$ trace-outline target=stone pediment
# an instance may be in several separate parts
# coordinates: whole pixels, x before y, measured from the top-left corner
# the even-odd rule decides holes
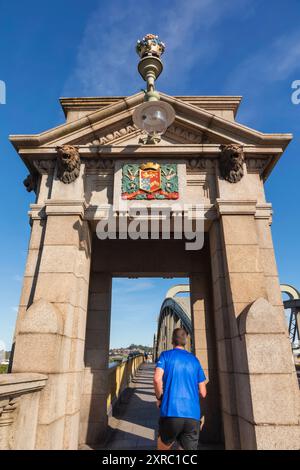
[[[264,155],[272,159],[271,168],[282,153],[292,137],[291,134],[266,134],[249,128],[234,121],[213,113],[213,109],[205,109],[190,102],[161,93],[161,100],[171,104],[174,108],[176,117],[174,122],[163,136],[161,142],[156,145],[142,145],[139,141],[142,135],[142,131],[135,127],[132,121],[132,115],[135,108],[143,102],[144,93],[139,93],[129,97],[114,100],[97,110],[85,111],[85,115],[80,117],[80,105],[85,109],[83,104],[77,103],[78,119],[73,118],[71,121],[37,135],[19,135],[10,137],[11,141],[22,157],[26,164],[30,166],[28,159],[41,155],[53,158],[56,147],[65,144],[78,145],[82,156],[89,156],[107,153],[114,156],[135,153],[139,156],[153,152],[157,155],[175,154],[180,155],[205,153],[218,154],[220,144],[235,143],[243,146],[245,153]],[[82,97],[81,102],[85,103]]]
[[[106,129],[98,134],[96,138],[80,139],[79,142],[72,142],[72,144],[86,145],[92,147],[118,145],[140,145],[140,138],[146,136],[144,132],[137,128],[131,120],[127,124],[117,125],[108,131]],[[161,138],[161,142],[156,145],[190,144],[201,144],[205,140],[207,144],[207,138],[205,139],[202,132],[198,131],[194,131],[192,127],[187,127],[179,124],[175,121],[167,130],[165,134]]]

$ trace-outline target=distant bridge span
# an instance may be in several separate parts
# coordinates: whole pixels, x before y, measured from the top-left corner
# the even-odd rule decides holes
[[[172,347],[172,333],[175,327],[181,327],[185,329],[188,335],[188,340],[187,349],[192,351],[193,345],[193,329],[191,315],[190,297],[179,297],[178,294],[191,292],[189,284],[180,284],[174,286],[169,289],[163,302],[160,311],[158,322],[157,334],[154,338],[154,355],[156,359],[161,352]],[[298,290],[294,287],[286,284],[281,284],[281,291],[289,296],[289,300],[283,301],[284,308],[291,308],[291,314],[288,328],[291,342],[293,347],[299,339],[299,327],[300,295]]]
[[[192,350],[192,323],[191,316],[190,297],[177,297],[177,294],[184,292],[189,292],[189,285],[178,285],[170,288],[161,306],[158,323],[157,335],[155,339],[154,351],[156,359],[162,351],[172,348],[172,333],[175,328],[179,327],[184,328],[188,335],[187,349]]]

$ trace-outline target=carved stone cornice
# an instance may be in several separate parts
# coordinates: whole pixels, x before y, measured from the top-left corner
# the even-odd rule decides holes
[[[199,131],[197,133],[183,126],[182,126],[175,123],[168,127],[168,128],[166,132],[166,136],[173,137],[181,143],[191,143],[195,144],[204,142],[203,141],[203,133]]]
[[[48,217],[48,215],[78,215],[83,218],[85,210],[87,206],[85,201],[83,199],[75,200],[71,200],[49,199],[45,201],[45,213]]]
[[[250,200],[226,200],[217,198],[215,205],[218,211],[219,216],[226,215],[255,215],[256,211],[256,207],[257,201],[249,199]]]
[[[2,405],[0,401],[0,427],[4,426],[8,426],[12,425],[14,421],[17,408],[17,398],[12,398],[6,399]]]
[[[102,169],[109,170],[113,170],[115,164],[115,160],[104,158],[106,159],[100,158],[93,158],[87,159],[89,158],[82,160],[85,164],[85,169],[88,170],[95,170]]]
[[[124,125],[118,129],[114,130],[111,130],[111,131],[101,135],[92,141],[91,145],[94,147],[105,145],[110,145],[117,142],[121,141],[125,138],[132,134],[136,134],[142,132],[133,124],[127,124],[129,125]]]
[[[247,171],[248,173],[255,172],[255,173],[259,172],[260,174],[263,173],[267,166],[268,166],[270,160],[271,159],[262,157],[263,158],[259,158],[247,157],[249,158],[245,158],[246,165],[247,167]]]
[[[128,138],[142,133],[133,123],[127,125],[115,130],[111,130],[111,131],[101,135],[95,139],[91,142],[91,146],[95,148],[99,146],[107,145],[116,144],[120,143]],[[204,142],[209,143],[206,137],[204,138],[203,132],[199,131],[195,132],[191,129],[185,126],[174,123],[167,130],[165,136],[174,139],[178,143],[198,144]]]
[[[199,209],[193,206],[185,212],[184,207],[178,209],[175,204],[174,208],[172,205],[168,206],[162,205],[160,210],[163,212],[169,209],[172,217],[178,217],[191,216],[194,220],[197,218],[211,221],[217,218],[217,213],[214,204],[203,204],[203,209],[199,213]],[[86,207],[85,214],[85,220],[96,221],[109,218],[111,207],[109,204],[101,204],[96,206],[92,205]],[[141,215],[136,216],[131,214],[129,209],[125,209],[118,207],[113,207],[113,215],[118,218],[122,217],[131,220],[137,219],[141,221]],[[153,216],[149,212],[144,220],[149,221],[154,218],[157,220],[165,220],[165,215],[159,214],[159,208],[157,205],[157,212]]]
[[[31,373],[10,373],[8,374],[0,374],[0,446],[1,450],[15,450],[15,431],[22,434],[22,427],[24,423],[24,413],[28,412],[28,397],[32,394],[39,392],[44,388],[47,380],[47,376],[41,374]],[[32,414],[33,422],[38,410],[38,400],[30,401],[29,410]],[[32,432],[35,432],[33,427]]]
[[[45,208],[43,204],[36,204],[32,203],[34,204],[30,204],[30,211],[28,211],[28,214],[31,220],[40,220],[45,218],[46,216],[45,212]]]
[[[5,399],[0,401],[0,446],[2,450],[8,450],[13,449],[14,436],[13,435],[13,426],[16,420],[18,409],[18,397],[8,397]]]
[[[258,203],[256,206],[255,218],[258,219],[267,219],[271,224],[272,222],[272,214],[273,216],[272,204],[270,203]]]
[[[215,168],[216,166],[216,161],[218,161],[214,158],[196,157],[195,158],[189,159],[187,162],[187,169],[192,170],[196,170],[196,169],[205,171],[206,170],[210,170]]]
[[[53,159],[42,159],[38,160],[33,160],[33,164],[35,168],[38,172],[40,174],[51,174],[54,172],[56,161]]]

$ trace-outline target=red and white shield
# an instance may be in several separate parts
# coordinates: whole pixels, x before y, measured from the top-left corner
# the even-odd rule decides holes
[[[161,173],[160,169],[149,169],[141,170],[140,168],[139,181],[139,186],[141,190],[147,192],[151,193],[161,189]]]

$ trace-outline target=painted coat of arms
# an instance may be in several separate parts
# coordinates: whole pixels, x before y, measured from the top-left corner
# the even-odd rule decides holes
[[[159,165],[158,163],[149,162],[144,164],[126,164],[123,166],[122,179],[122,199],[134,200],[153,199],[178,199],[179,195],[178,190],[178,183],[177,164],[163,164]]]

